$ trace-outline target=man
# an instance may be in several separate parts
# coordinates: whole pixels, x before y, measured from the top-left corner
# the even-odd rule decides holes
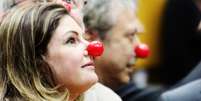
[[[143,28],[138,19],[135,13],[136,7],[134,0],[88,0],[88,2],[84,9],[84,20],[86,27],[87,34],[85,37],[89,40],[99,40],[103,42],[105,50],[102,56],[96,59],[95,63],[96,67],[96,71],[99,77],[99,81],[113,90],[122,97],[123,101],[154,101],[155,98],[157,98],[159,89],[154,88],[144,89],[137,88],[131,81],[131,75],[133,75],[133,67],[135,64],[137,54],[134,51],[135,47],[140,43],[137,37],[137,33],[143,30]]]

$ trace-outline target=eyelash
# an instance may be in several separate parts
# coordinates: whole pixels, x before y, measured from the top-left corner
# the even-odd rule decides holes
[[[66,42],[66,44],[76,44],[76,39],[74,37],[70,37]]]

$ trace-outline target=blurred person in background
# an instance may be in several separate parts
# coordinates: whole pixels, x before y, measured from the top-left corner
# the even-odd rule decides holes
[[[201,61],[200,61],[199,61],[196,67],[192,69],[190,73],[188,73],[188,75],[177,83],[177,84],[172,87],[171,88],[171,89],[167,91],[162,94],[159,100],[162,101],[201,101],[201,68]],[[196,41],[200,39],[201,40],[201,25],[200,27],[201,21],[201,2],[200,0],[196,0],[192,2],[196,5],[198,11],[198,15],[200,15],[197,21],[199,21],[196,23],[197,25],[194,30],[195,30],[196,33],[189,33],[189,37],[191,35],[195,35],[194,38],[195,36],[197,40],[193,39]],[[201,47],[201,41],[197,43],[196,44],[198,45],[198,49],[200,45]],[[188,64],[188,62],[186,63],[182,63],[184,64]],[[201,60],[201,58],[199,59]]]
[[[137,33],[143,31],[143,27],[139,21],[136,15],[136,5],[134,0],[88,0],[88,2],[84,8],[84,21],[86,28],[86,34],[85,38],[91,41],[95,40],[99,40],[103,42],[105,49],[103,55],[95,60],[96,70],[99,77],[99,81],[103,84],[109,87],[122,97],[123,101],[156,101],[161,91],[161,88],[150,87],[141,89],[137,87],[132,81],[132,77],[134,70],[135,63],[138,57],[134,50],[139,44],[141,44],[138,38]]]
[[[186,77],[173,87],[169,90],[163,93],[160,98],[159,101],[201,101],[201,92],[200,94],[201,90],[201,61]],[[200,39],[201,37],[201,29],[199,25],[199,29],[198,31],[200,34]],[[199,44],[201,44],[200,42]]]
[[[161,30],[161,41],[160,41],[162,57],[162,63],[160,71],[160,77],[162,82],[168,87],[170,87],[175,84],[183,78],[198,64],[201,59],[201,40],[200,35],[197,31],[197,29],[201,17],[199,7],[200,4],[194,2],[200,2],[200,0],[167,0],[164,13],[163,14]]]

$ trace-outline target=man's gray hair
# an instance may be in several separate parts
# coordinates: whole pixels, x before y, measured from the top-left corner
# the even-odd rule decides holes
[[[132,11],[134,13],[136,9],[136,4],[135,0],[88,0],[88,2],[83,10],[84,14],[84,22],[86,26],[87,29],[95,30],[100,34],[104,34],[116,23],[117,19],[117,17],[121,14],[123,14],[123,11],[127,9]]]

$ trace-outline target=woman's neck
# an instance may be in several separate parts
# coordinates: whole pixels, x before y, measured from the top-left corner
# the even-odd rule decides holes
[[[74,101],[78,99],[78,97],[79,97],[87,90],[85,89],[69,89],[69,95],[70,93],[69,100],[70,101]]]
[[[68,101],[75,101],[82,93],[83,92],[78,92],[78,90],[73,89],[75,90],[69,89],[67,89],[67,90],[69,94],[69,98]],[[66,89],[64,86],[60,86],[59,89],[59,90],[64,91],[62,90]]]
[[[75,93],[70,93],[69,100],[70,101],[75,101],[80,95],[81,94]]]

